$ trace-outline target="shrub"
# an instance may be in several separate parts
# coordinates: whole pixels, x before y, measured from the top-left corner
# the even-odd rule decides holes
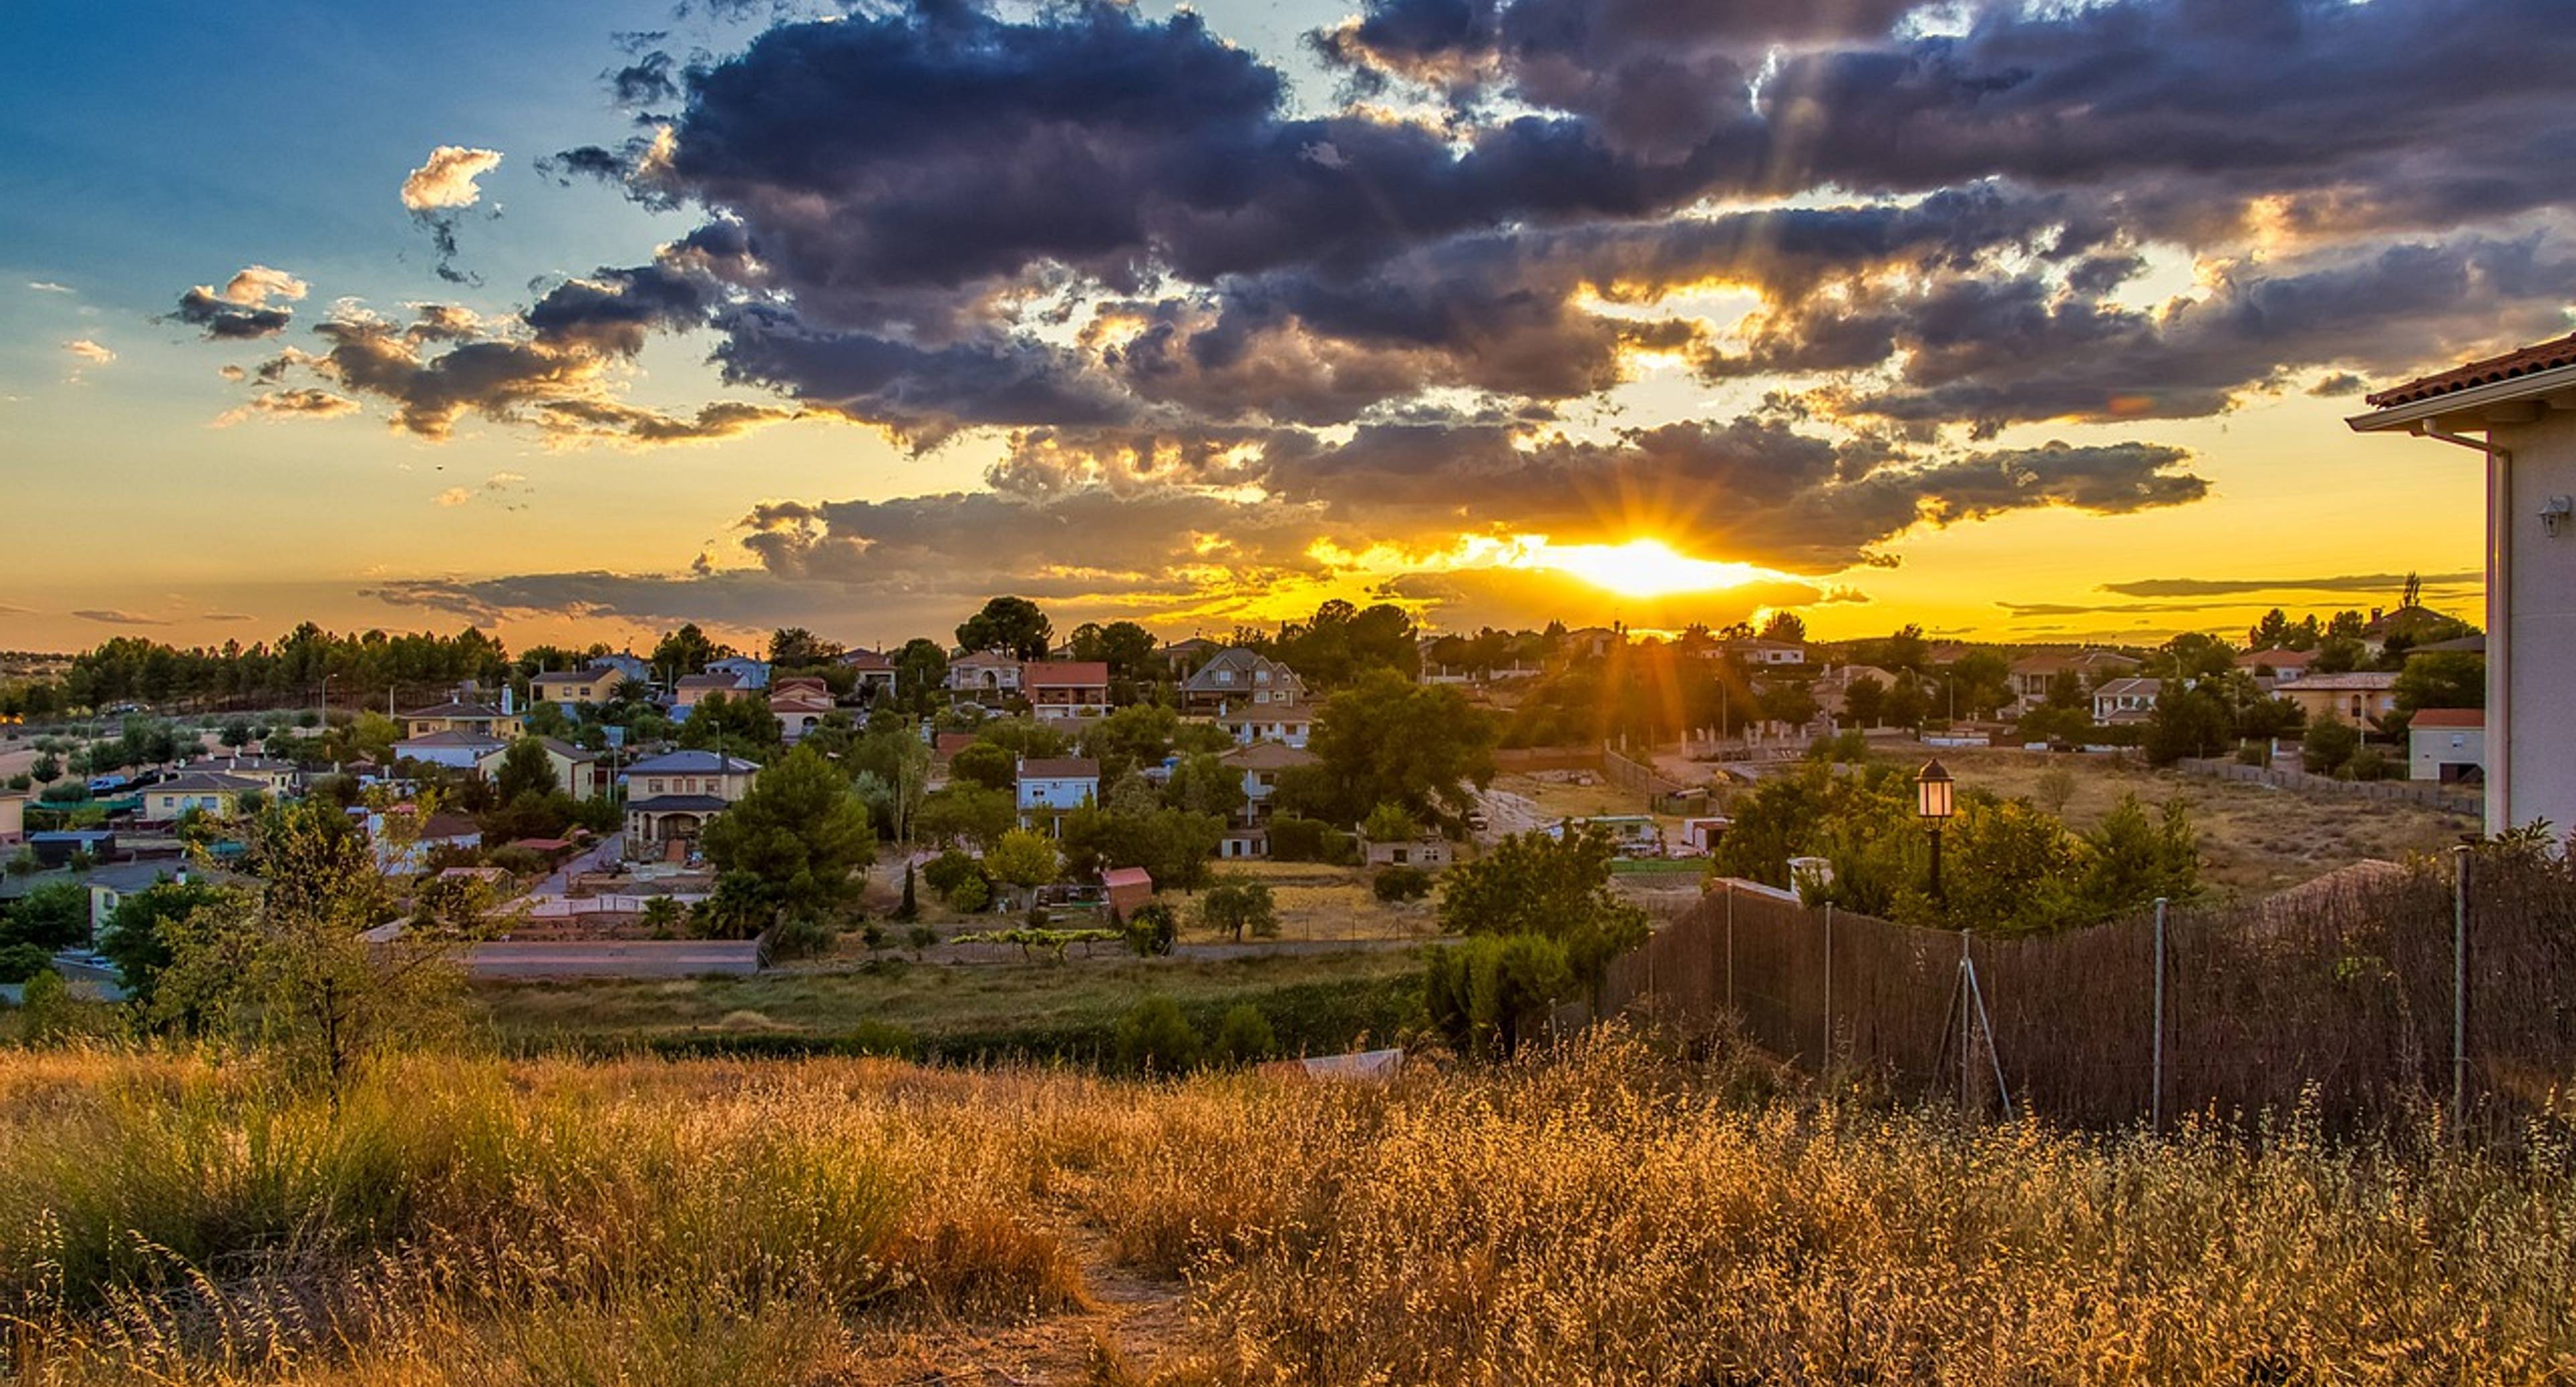
[[[1433,878],[1428,871],[1415,866],[1396,864],[1382,868],[1372,880],[1372,890],[1377,900],[1388,903],[1410,902],[1425,898],[1432,890]]]
[[[1278,934],[1279,924],[1273,893],[1266,883],[1243,874],[1231,874],[1221,879],[1206,892],[1201,905],[1202,922],[1210,929],[1230,935],[1239,943],[1248,929],[1255,936],[1266,937]]]
[[[1276,1041],[1271,1023],[1258,1006],[1247,1002],[1235,1005],[1226,1012],[1219,1026],[1213,1048],[1218,1061],[1232,1065],[1242,1065],[1266,1059],[1275,1051]]]
[[[1185,1072],[1197,1065],[1202,1049],[1201,1039],[1172,998],[1154,994],[1139,1002],[1121,1021],[1116,1032],[1116,1052],[1120,1065],[1132,1072],[1173,1076]]]
[[[27,982],[37,975],[52,970],[51,954],[44,948],[28,943],[10,943],[0,946],[0,984],[14,984]]]
[[[936,946],[939,942],[939,934],[935,928],[925,923],[915,923],[907,930],[907,942],[917,955],[928,948]]]
[[[960,850],[952,848],[943,852],[922,869],[921,878],[931,889],[953,905],[958,905],[957,894],[969,880],[988,886],[983,869],[976,859]],[[971,908],[959,904],[960,909]]]
[[[1177,914],[1170,905],[1160,901],[1150,901],[1141,906],[1123,922],[1124,938],[1131,951],[1141,957],[1169,955],[1175,946],[1178,928]]]
[[[1270,827],[1271,858],[1278,861],[1322,863],[1332,865],[1348,865],[1358,860],[1354,837],[1319,820],[1283,813],[1273,818]]]

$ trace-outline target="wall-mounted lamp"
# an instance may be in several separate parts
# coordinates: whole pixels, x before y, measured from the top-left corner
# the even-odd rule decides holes
[[[2566,533],[2572,522],[2576,522],[2576,499],[2566,495],[2555,495],[2548,498],[2539,512],[2546,536],[2554,538]]]

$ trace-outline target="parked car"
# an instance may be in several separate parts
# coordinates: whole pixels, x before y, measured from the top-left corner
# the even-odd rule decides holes
[[[92,777],[87,782],[87,788],[94,795],[105,794],[127,787],[131,782],[127,775],[111,773]]]

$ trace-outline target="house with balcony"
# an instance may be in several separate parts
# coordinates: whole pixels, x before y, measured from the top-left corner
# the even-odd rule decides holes
[[[1272,802],[1281,773],[1303,766],[1315,764],[1319,759],[1310,751],[1278,742],[1264,741],[1225,752],[1219,758],[1220,764],[1241,774],[1246,801],[1238,816],[1243,826],[1255,826],[1267,821],[1272,811]]]
[[[1029,701],[1035,717],[1042,721],[1067,721],[1102,717],[1110,710],[1108,664],[1096,661],[1052,660],[1026,663],[1021,670],[1022,691]]]
[[[2092,694],[2093,722],[2103,725],[2142,723],[2149,717],[2164,686],[2162,679],[2127,676],[2109,680],[2097,687]]]
[[[945,689],[962,698],[987,704],[997,704],[1021,692],[1023,662],[1008,653],[994,651],[977,651],[950,660],[943,683]]]
[[[2330,715],[2352,725],[2364,726],[2395,711],[2395,671],[2354,671],[2334,674],[2312,674],[2276,689],[2276,694],[2297,704],[2311,723]]]
[[[694,853],[696,842],[706,825],[742,799],[754,783],[761,768],[757,763],[709,750],[687,748],[640,761],[626,772],[625,852],[630,859],[658,859]]]
[[[2135,675],[2143,662],[2107,648],[2038,652],[2016,661],[2009,667],[2009,687],[2019,707],[2025,710],[2045,703],[2052,683],[2062,674],[2073,672],[2088,690],[2110,679]]]
[[[508,741],[524,731],[523,718],[516,712],[512,690],[503,688],[498,705],[483,701],[472,685],[465,685],[451,700],[401,713],[398,719],[407,738],[420,738],[443,732],[462,732]]]
[[[1185,716],[1220,716],[1235,709],[1298,706],[1308,701],[1301,678],[1286,665],[1246,648],[1234,647],[1216,652],[1180,683],[1180,712]]]
[[[855,647],[839,657],[837,664],[854,672],[854,691],[863,702],[880,695],[890,695],[896,692],[897,674],[895,661],[889,653]]]
[[[1313,711],[1303,706],[1270,705],[1231,709],[1216,719],[1241,747],[1263,742],[1274,742],[1301,749],[1307,746],[1314,723]]]

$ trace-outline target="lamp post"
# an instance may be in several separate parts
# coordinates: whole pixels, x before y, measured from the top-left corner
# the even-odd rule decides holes
[[[322,730],[327,734],[328,728],[327,710],[328,706],[328,689],[336,674],[326,672],[320,683],[318,700],[319,706],[317,710]]]
[[[1941,837],[1943,824],[1954,812],[1953,793],[1954,779],[1936,759],[1926,763],[1916,777],[1918,796],[1918,815],[1926,824],[1930,839],[1929,890],[1936,904],[1945,902],[1941,878]]]

